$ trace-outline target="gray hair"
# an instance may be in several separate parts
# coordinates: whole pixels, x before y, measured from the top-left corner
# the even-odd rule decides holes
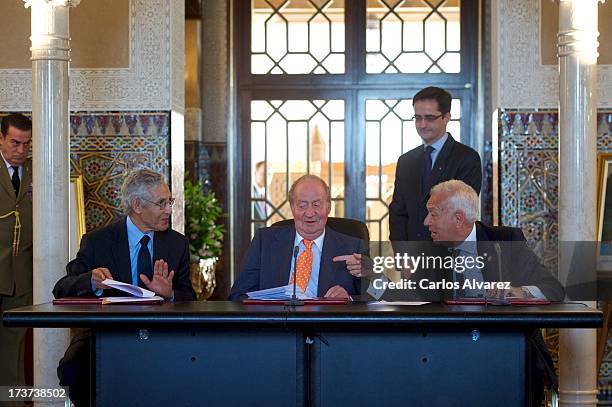
[[[129,173],[126,177],[121,188],[121,208],[126,215],[130,215],[132,212],[131,204],[133,199],[146,200],[153,200],[149,189],[160,184],[165,184],[165,177],[160,173],[147,169],[139,169]]]
[[[319,177],[311,174],[307,174],[302,176],[295,181],[290,188],[289,193],[289,201],[292,206],[294,202],[294,193],[297,186],[302,182],[310,180],[315,181],[320,183],[323,188],[325,192],[326,197],[326,201],[331,205],[331,192],[329,187],[325,181]]]
[[[477,222],[479,201],[476,191],[473,188],[462,181],[453,179],[454,180],[449,180],[436,185],[431,189],[431,195],[438,193],[444,193],[447,197],[447,202],[451,205],[453,210],[459,210],[463,212],[467,221],[471,223]]]

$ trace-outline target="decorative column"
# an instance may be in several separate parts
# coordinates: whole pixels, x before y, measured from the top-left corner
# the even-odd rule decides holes
[[[562,248],[573,242],[593,242],[597,241],[596,208],[596,163],[597,159],[596,142],[597,74],[598,0],[557,0],[559,4],[559,26],[558,41],[560,74],[559,87],[559,198],[558,206],[559,240]],[[559,357],[560,379],[560,406],[596,406],[597,400],[596,331],[592,329],[561,329],[560,334]],[[559,260],[561,281],[567,281],[571,251],[560,250]],[[588,305],[595,307],[595,297]]]
[[[52,289],[57,280],[63,276],[69,253],[69,230],[68,226],[69,202],[69,89],[68,71],[70,55],[69,18],[69,8],[77,6],[81,0],[25,0],[25,7],[31,7],[32,112],[33,132],[33,282],[34,304],[52,301]],[[69,338],[69,331],[56,329],[34,329],[34,386],[48,388],[58,386],[56,367],[66,348]]]

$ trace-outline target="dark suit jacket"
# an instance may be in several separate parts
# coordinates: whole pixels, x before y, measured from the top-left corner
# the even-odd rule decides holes
[[[121,220],[107,226],[88,233],[82,237],[79,251],[75,259],[69,262],[66,268],[67,274],[56,283],[53,293],[56,298],[71,296],[93,296],[91,285],[91,271],[101,266],[109,269],[115,280],[132,284],[132,279],[129,248],[126,224],[126,217]],[[153,260],[164,259],[168,264],[169,270],[174,270],[173,288],[175,301],[195,300],[195,295],[189,277],[189,259],[188,242],[185,236],[171,229],[161,232],[155,232],[153,242]],[[104,295],[124,295],[112,290],[106,290]]]
[[[564,297],[564,290],[562,286],[540,262],[528,245],[521,229],[509,227],[491,227],[476,221],[476,231],[478,255],[484,257],[483,277],[485,281],[499,281],[499,268],[500,260],[495,249],[494,242],[500,242],[501,264],[502,281],[510,281],[512,286],[537,286],[549,301],[562,301]],[[530,364],[532,384],[530,398],[536,400],[534,405],[540,405],[536,402],[541,396],[545,376],[549,379],[552,387],[557,390],[558,382],[552,359],[539,330],[534,330],[528,334],[528,343],[532,358]],[[415,300],[439,301],[452,296],[452,292],[440,290],[388,290],[383,298],[390,301]],[[446,247],[437,245],[432,242],[410,242],[412,243],[399,246],[410,249],[411,254],[425,253],[444,257],[450,254]],[[452,270],[421,270],[412,276],[412,280],[418,281],[425,278],[431,281],[452,281]]]
[[[500,242],[502,280],[511,282],[511,286],[537,286],[548,300],[557,302],[563,301],[565,294],[564,288],[539,260],[534,252],[530,249],[520,228],[506,227],[489,227],[477,221],[476,228],[478,251],[479,255],[486,253],[493,253],[492,258],[486,264],[483,273],[485,281],[499,281],[499,260],[496,255],[492,242]],[[532,356],[531,369],[533,392],[540,391],[538,387],[543,386],[544,377],[548,377],[551,387],[558,391],[558,380],[550,353],[539,330],[534,330],[528,337],[528,342]],[[538,394],[532,394],[531,398],[536,401],[534,405],[538,405]]]
[[[16,217],[11,215],[0,220],[0,295],[19,296],[32,292],[32,271],[33,265],[32,258],[33,254],[32,203],[32,163],[30,159],[24,163],[19,192],[15,193],[8,170],[3,159],[0,156],[0,218],[18,208],[21,224],[19,248],[17,256],[13,256],[13,242]]]
[[[264,228],[257,230],[243,261],[240,273],[231,290],[229,300],[240,300],[246,297],[247,292],[286,285],[289,281],[294,239],[296,231],[294,225],[288,226],[276,226]],[[326,226],[320,266],[317,295],[321,298],[332,286],[341,285],[349,294],[354,295],[359,293],[359,279],[350,275],[344,262],[333,262],[332,258],[338,255],[343,255],[355,253],[363,253],[365,249],[361,240],[337,232]]]
[[[520,228],[504,227],[491,227],[476,221],[476,231],[478,255],[483,257],[484,266],[482,270],[484,281],[500,281],[500,262],[496,252],[494,242],[499,242],[501,257],[501,281],[509,281],[513,287],[526,286],[537,286],[548,300],[555,302],[563,301],[565,293],[564,288],[560,283],[539,260],[535,253],[530,249]],[[410,278],[418,282],[424,278],[430,281],[453,281],[453,269],[445,269],[443,270],[421,270],[416,272]],[[419,247],[418,251],[412,250],[412,254],[424,252],[428,255],[445,256],[450,255],[446,247],[427,242],[420,242],[427,247]],[[441,301],[452,296],[452,292],[445,292],[441,290],[418,290],[419,299],[431,301]],[[402,293],[396,292],[384,297],[388,299],[397,300],[411,293]]]
[[[392,201],[389,207],[390,241],[415,241],[430,240],[429,230],[423,225],[424,220],[427,215],[426,205],[431,187],[444,181],[455,179],[461,180],[474,188],[476,192],[480,192],[482,180],[482,175],[480,158],[477,152],[471,148],[454,140],[450,134],[437,157],[429,179],[429,183],[425,189],[428,193],[422,194],[421,181],[424,163],[423,146],[419,146],[401,156],[397,161],[395,184]]]
[[[492,242],[500,242],[501,253],[502,275],[502,281],[510,281],[512,286],[537,286],[549,301],[563,301],[565,293],[563,287],[559,282],[539,260],[535,253],[530,249],[520,228],[506,227],[489,227],[477,221],[476,228],[479,255],[486,253],[491,256],[489,261],[485,263],[483,274],[485,281],[499,281],[499,260],[495,254],[496,252]]]

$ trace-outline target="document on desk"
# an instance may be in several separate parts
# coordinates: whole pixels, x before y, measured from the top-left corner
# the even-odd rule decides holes
[[[102,298],[102,305],[111,304],[150,304],[161,303],[165,299],[159,296],[147,297],[137,297],[131,296],[129,297],[106,297]]]
[[[160,296],[146,297],[122,296],[120,297],[66,297],[53,300],[53,305],[94,305],[117,304],[151,304],[160,303],[165,300]]]
[[[249,299],[260,300],[287,300],[291,299],[293,292],[293,285],[289,284],[289,285],[254,291],[246,293]],[[296,287],[296,297],[303,300],[306,299],[312,299],[312,297],[309,297],[304,294],[299,287]]]
[[[130,294],[135,297],[144,298],[150,298],[155,296],[154,292],[134,285],[110,279],[106,279],[101,282],[107,286]]]
[[[386,305],[405,306],[418,306],[428,304],[432,302],[407,301],[386,301],[382,300],[380,301],[372,302],[369,304],[382,304]]]

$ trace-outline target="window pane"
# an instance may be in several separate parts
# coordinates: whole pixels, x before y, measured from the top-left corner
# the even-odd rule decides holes
[[[367,0],[366,21],[366,72],[374,74],[387,73],[460,73],[460,0],[427,1],[423,0],[389,1]]]
[[[366,101],[365,117],[366,118],[366,220],[370,233],[371,241],[387,241],[389,237],[389,221],[388,206],[391,201],[394,187],[396,163],[400,155],[422,144],[421,139],[416,131],[412,118],[414,114],[411,99],[391,100],[370,99]],[[451,119],[446,130],[451,133],[455,140],[460,140],[460,99],[453,99],[451,106]]]
[[[251,157],[253,186],[251,190],[251,215],[252,233],[258,227],[270,225],[282,219],[292,218],[288,198],[290,184],[306,173],[317,175],[326,181],[331,188],[332,200],[332,208],[330,216],[344,217],[344,100],[296,100],[274,101],[257,100],[251,102]]]
[[[280,1],[252,0],[251,31],[251,73],[256,74],[340,74],[345,72],[344,37],[344,0],[290,0]]]

